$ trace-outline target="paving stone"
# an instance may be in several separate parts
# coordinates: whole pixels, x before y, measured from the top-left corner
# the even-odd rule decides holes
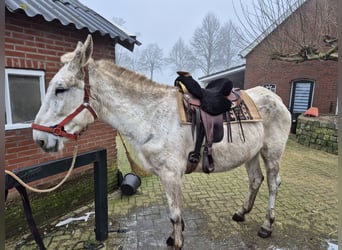
[[[184,249],[206,250],[211,249],[267,249],[271,250],[280,249],[327,249],[327,240],[337,240],[338,225],[337,172],[337,157],[335,165],[324,168],[314,165],[309,166],[303,163],[311,155],[303,155],[303,159],[299,159],[281,168],[282,183],[280,187],[276,204],[276,219],[274,224],[272,236],[267,239],[262,239],[256,234],[264,220],[268,197],[267,181],[262,184],[253,209],[250,214],[246,215],[246,221],[241,223],[234,222],[231,218],[235,211],[242,205],[245,195],[248,190],[248,178],[244,168],[238,168],[226,173],[214,174],[193,174],[185,176],[183,189],[184,195],[185,242]],[[160,250],[167,249],[166,240],[172,230],[168,215],[168,209],[166,197],[157,177],[142,177],[142,183],[136,194],[132,196],[122,196],[117,191],[108,195],[109,223],[109,236],[101,249],[144,250],[156,249]],[[58,221],[50,223],[50,227],[40,229],[47,232],[42,236],[48,249],[83,249],[90,244],[100,244],[95,241],[94,226],[94,218],[90,218],[87,222],[75,222],[66,227],[53,227]],[[36,245],[31,236],[26,237],[18,236],[6,240],[6,249],[37,249]],[[83,216],[85,212],[95,211],[93,202],[73,212],[65,215],[63,219],[73,216]],[[336,156],[313,150],[313,154],[322,154],[323,161]]]

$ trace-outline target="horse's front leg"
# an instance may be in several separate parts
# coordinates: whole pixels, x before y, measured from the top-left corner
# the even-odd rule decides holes
[[[169,206],[170,214],[170,219],[173,226],[173,232],[167,240],[167,245],[174,246],[174,249],[181,249],[183,245],[184,241],[182,232],[184,229],[184,222],[182,216],[182,184],[181,175],[170,171],[164,171],[160,177],[163,186],[165,191]]]

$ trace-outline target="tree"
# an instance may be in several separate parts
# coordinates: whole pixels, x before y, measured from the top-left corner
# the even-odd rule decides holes
[[[219,41],[220,23],[217,17],[213,13],[208,13],[204,18],[202,22],[202,26],[196,29],[192,38],[191,43],[194,55],[195,55],[197,67],[206,75],[210,74],[218,65],[220,55],[219,50],[220,44],[219,46]]]
[[[264,39],[268,44],[268,53],[271,59],[286,61],[302,62],[312,60],[331,60],[338,61],[337,28],[337,16],[336,12],[337,6],[337,0],[259,0],[253,5],[252,12],[240,0],[240,5],[243,13],[243,17],[238,16],[242,27],[239,33],[241,34],[240,39],[245,46],[252,44],[252,42],[259,42]],[[291,22],[291,25],[287,25],[281,29],[274,29],[281,26],[282,22]],[[269,42],[268,35],[273,35],[273,42]],[[291,19],[286,18],[291,15]]]
[[[196,60],[192,53],[191,49],[186,45],[182,38],[179,38],[175,44],[173,46],[170,52],[169,53],[169,57],[165,60],[170,66],[173,72],[180,71],[180,70],[192,72],[196,69],[196,65],[195,64]]]
[[[124,47],[117,43],[115,46],[115,63],[122,66],[132,70],[135,71],[139,70],[139,66],[138,62],[139,56],[138,48],[137,48],[132,52],[128,50]],[[114,23],[118,26],[125,28],[125,26],[124,26],[126,22],[125,20],[119,17],[113,17],[112,19]],[[139,35],[138,31],[136,34]]]
[[[229,68],[234,61],[234,56],[236,59],[238,55],[237,36],[236,31],[237,29],[231,21],[227,22],[222,26],[221,26],[220,22],[216,16],[212,13],[208,13],[203,19],[201,27],[196,29],[192,38],[191,43],[193,54],[196,60],[197,68],[207,75],[213,72]]]
[[[140,54],[139,49],[135,49],[134,52],[122,51],[121,52],[116,58],[116,63],[119,65],[129,69],[133,71],[139,71],[140,69],[140,61],[139,63],[140,58]]]
[[[236,29],[237,29],[233,23],[230,20],[227,22],[221,27],[219,35],[219,52],[221,56],[219,57],[218,58],[219,62],[217,70],[218,69],[227,69],[233,64],[241,60],[241,59],[238,58],[239,47],[237,45],[239,41],[238,38],[238,34],[236,33]]]
[[[144,72],[148,72],[150,75],[150,79],[153,80],[153,73],[157,70],[161,70],[163,65],[164,58],[163,57],[163,52],[161,48],[156,44],[148,44],[146,48],[142,50],[140,55],[139,58],[139,69]]]
[[[115,49],[115,62],[118,64],[123,66],[125,64],[130,61],[130,57],[129,56],[126,52],[126,48],[125,48],[119,44],[116,44]],[[125,22],[126,24],[125,20],[119,17],[113,17],[112,19],[115,24],[119,26],[124,27]]]
[[[150,79],[153,80],[153,73],[157,70],[161,70],[163,63],[163,51],[159,48],[157,44],[150,44],[145,48],[141,50],[137,48],[132,52],[127,51],[126,48],[119,45],[115,46],[116,63],[122,66],[134,71],[147,72],[150,74]],[[125,20],[119,17],[113,17],[112,19],[114,23],[119,26],[123,27],[126,22]],[[139,36],[139,31],[135,33]]]

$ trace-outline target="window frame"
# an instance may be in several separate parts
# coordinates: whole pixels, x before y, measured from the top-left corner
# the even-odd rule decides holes
[[[13,123],[12,120],[12,115],[11,102],[10,91],[9,86],[10,88],[9,77],[7,76],[11,75],[30,76],[35,76],[39,78],[40,100],[42,104],[45,94],[45,71],[41,70],[20,69],[10,68],[5,68],[5,103],[6,117],[5,130],[10,130],[19,129],[30,128],[31,126],[31,122],[33,121],[29,121],[26,123]]]
[[[291,86],[289,104],[289,109],[291,113],[294,113],[294,97],[296,88],[298,83],[305,83],[310,84],[309,99],[308,105],[307,109],[308,108],[312,107],[314,98],[316,82],[314,81],[316,80],[304,78],[299,78],[301,79],[295,79],[291,81]],[[299,113],[295,112],[297,113],[295,114],[301,114]]]

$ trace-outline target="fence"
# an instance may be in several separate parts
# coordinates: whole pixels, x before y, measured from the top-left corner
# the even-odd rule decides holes
[[[95,230],[96,240],[102,241],[108,238],[108,216],[107,183],[107,154],[106,149],[99,149],[84,153],[77,156],[74,168],[78,168],[93,163],[94,177],[95,205]],[[12,171],[26,183],[32,182],[44,178],[67,171],[72,162],[72,157],[68,157],[61,159],[52,161]],[[16,181],[11,176],[7,175],[5,177],[5,188],[6,192],[12,188],[17,188],[18,191],[23,189],[26,195],[25,189]],[[29,222],[29,215],[26,214],[27,219]],[[31,226],[30,226],[32,234],[34,234]],[[23,198],[24,207],[25,205],[24,198]]]

